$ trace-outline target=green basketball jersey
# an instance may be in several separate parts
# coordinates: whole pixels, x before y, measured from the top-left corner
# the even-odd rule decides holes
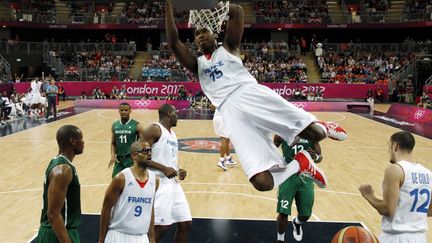
[[[137,127],[138,123],[136,120],[130,119],[127,123],[123,124],[122,124],[120,120],[117,121],[113,123],[112,127],[112,131],[114,135],[115,139],[116,147],[116,152],[117,156],[124,156],[129,154],[129,148],[132,143],[138,140],[137,133]]]
[[[297,153],[303,150],[307,150],[309,148],[313,148],[313,143],[312,143],[305,139],[300,139],[300,141],[298,143],[293,146],[289,146],[286,141],[283,141],[282,144],[282,150],[285,161],[287,164],[291,162],[294,158]]]
[[[65,223],[66,228],[71,229],[79,227],[81,219],[80,189],[80,185],[78,177],[75,168],[69,160],[61,155],[51,160],[45,173],[43,197],[43,205],[40,222],[42,227],[51,227],[50,223],[49,223],[47,214],[48,206],[48,198],[49,176],[52,169],[57,165],[66,164],[70,166],[72,170],[73,176],[72,180],[68,187],[65,200],[65,204],[61,211],[62,217]]]

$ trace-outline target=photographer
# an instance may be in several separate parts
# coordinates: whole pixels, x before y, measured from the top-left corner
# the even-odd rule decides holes
[[[5,90],[2,94],[1,101],[0,99],[1,117],[1,123],[2,125],[5,124],[5,120],[8,120],[12,109],[11,104],[6,91]]]
[[[428,94],[424,91],[423,90],[423,95],[421,96],[420,101],[417,105],[419,107],[421,107],[425,109],[430,108],[432,107],[432,101]]]

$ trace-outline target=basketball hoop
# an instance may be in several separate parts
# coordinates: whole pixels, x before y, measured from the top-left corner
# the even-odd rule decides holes
[[[229,3],[228,1],[224,3],[221,1],[215,9],[206,9],[194,10],[190,10],[190,14],[189,18],[188,27],[194,27],[197,29],[208,28],[215,33],[220,33],[222,24],[229,11]]]

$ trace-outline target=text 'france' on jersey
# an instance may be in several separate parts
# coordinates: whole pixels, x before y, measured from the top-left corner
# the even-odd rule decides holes
[[[198,58],[198,74],[201,87],[205,94],[216,107],[219,107],[228,96],[232,93],[240,86],[246,83],[257,83],[256,79],[255,79],[243,65],[242,60],[238,57],[230,53],[222,46],[214,51],[210,59],[203,55]]]

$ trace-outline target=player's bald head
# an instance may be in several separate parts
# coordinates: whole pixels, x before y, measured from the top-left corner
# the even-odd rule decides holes
[[[169,104],[163,104],[163,105],[159,107],[158,112],[159,117],[160,119],[163,118],[168,117],[170,112],[176,109],[175,108],[175,107]]]
[[[56,138],[59,148],[65,148],[71,145],[70,140],[72,138],[79,139],[82,135],[82,134],[81,130],[77,127],[73,125],[64,125],[58,129],[56,136]]]

